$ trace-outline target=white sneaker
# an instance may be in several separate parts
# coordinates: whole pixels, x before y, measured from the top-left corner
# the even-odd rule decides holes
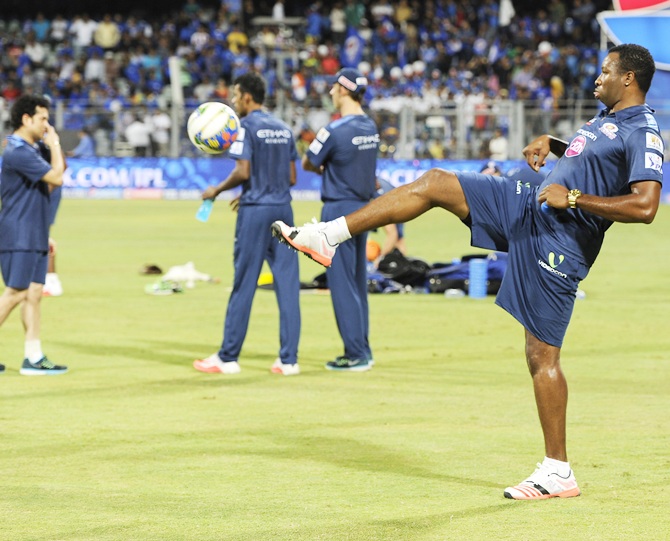
[[[338,244],[333,244],[328,241],[324,231],[325,223],[314,220],[312,223],[308,223],[301,227],[291,227],[280,221],[276,221],[271,225],[272,234],[280,241],[290,246],[303,253],[320,264],[326,267],[330,266]]]
[[[241,372],[240,364],[236,361],[225,362],[221,360],[217,352],[204,359],[194,360],[193,365],[196,370],[207,373],[237,374]]]
[[[47,273],[45,283],[42,292],[43,296],[60,296],[63,294],[63,290],[62,285],[57,274],[55,273]]]
[[[271,372],[277,374],[281,374],[285,376],[291,376],[300,374],[300,368],[297,362],[294,364],[286,364],[282,363],[281,359],[277,358],[273,364],[271,368]]]
[[[581,493],[572,470],[567,477],[562,477],[553,469],[543,464],[538,463],[537,468],[530,477],[513,487],[509,487],[505,489],[504,494],[505,498],[520,500],[533,500],[546,499],[556,497],[565,498],[579,496]]]

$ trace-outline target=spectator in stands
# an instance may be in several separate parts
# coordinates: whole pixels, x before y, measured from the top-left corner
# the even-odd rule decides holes
[[[119,27],[110,14],[106,14],[103,19],[98,25],[94,34],[94,40],[95,44],[105,50],[115,49],[119,43],[121,38],[121,33]]]
[[[509,159],[508,151],[508,140],[504,135],[502,129],[496,126],[493,137],[488,142],[489,158],[493,160],[504,161]]]
[[[90,134],[89,129],[84,127],[78,133],[80,139],[76,147],[72,150],[66,153],[66,156],[78,158],[94,158],[96,155],[95,148],[95,144]]]
[[[155,109],[152,115],[149,117],[148,122],[151,128],[152,152],[153,156],[169,156],[170,131],[172,122],[170,117],[167,112],[161,109]]]
[[[125,136],[128,142],[133,148],[136,157],[146,157],[151,144],[150,135],[150,128],[139,116],[135,116],[133,122],[125,129]]]
[[[68,30],[69,34],[73,37],[73,44],[77,53],[89,46],[93,43],[93,36],[97,28],[97,22],[91,19],[87,13],[85,13],[80,17],[76,17]]]

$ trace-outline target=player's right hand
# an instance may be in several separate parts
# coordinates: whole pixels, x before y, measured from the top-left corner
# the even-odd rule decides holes
[[[545,165],[546,157],[550,152],[549,135],[542,135],[534,140],[524,148],[522,152],[528,164],[534,171],[538,172],[541,167]]]
[[[50,148],[60,145],[60,140],[58,135],[55,130],[55,129],[52,125],[48,124],[46,132],[43,138],[44,143]]]

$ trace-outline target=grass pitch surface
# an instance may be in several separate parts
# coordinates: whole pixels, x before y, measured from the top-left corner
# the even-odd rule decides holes
[[[371,295],[371,338],[376,364],[371,373],[328,373],[322,365],[342,352],[328,295],[302,296],[301,376],[286,378],[268,372],[278,350],[278,317],[273,293],[258,290],[238,376],[198,374],[190,363],[217,350],[232,276],[234,217],[220,201],[206,225],[194,220],[197,202],[67,201],[63,204],[54,233],[59,242],[58,270],[65,289],[64,297],[44,299],[42,342],[52,360],[71,366],[69,374],[48,379],[19,376],[24,341],[17,312],[0,329],[0,360],[9,368],[0,378],[0,540],[384,540],[664,540],[670,538],[670,421],[667,250],[670,208],[662,207],[653,226],[615,225],[608,234],[601,256],[583,286],[588,298],[578,301],[562,354],[570,388],[568,450],[583,494],[580,498],[518,503],[503,499],[503,488],[528,476],[544,455],[530,381],[523,356],[523,329],[489,299],[446,299],[439,295]],[[443,211],[435,210],[406,226],[410,253],[434,263],[472,252],[466,228]],[[156,263],[165,269],[192,260],[198,269],[222,278],[221,285],[200,284],[182,294],[163,297],[145,295],[144,286],[156,279],[137,274],[145,263]],[[318,203],[295,203],[298,224],[318,214]],[[306,281],[322,271],[319,265],[301,257],[301,274]]]

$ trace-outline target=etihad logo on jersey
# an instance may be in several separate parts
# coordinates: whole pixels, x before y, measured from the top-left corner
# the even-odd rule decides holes
[[[360,150],[376,149],[379,143],[380,139],[379,134],[373,134],[375,135],[357,136],[353,137],[351,141],[353,145],[357,147],[359,151]]]
[[[646,134],[646,147],[650,149],[655,150],[662,154],[663,154],[664,150],[663,142],[661,138],[655,134],[648,132]]]
[[[645,152],[645,168],[650,169],[656,171],[662,171],[662,157],[654,153]]]
[[[379,133],[374,135],[356,136],[352,138],[352,143],[356,146],[367,145],[373,143],[379,143],[380,139]]]
[[[538,263],[540,267],[546,271],[551,273],[562,278],[566,279],[569,277],[565,273],[558,271],[555,267],[559,266],[564,260],[564,256],[559,254],[558,259],[558,263],[556,263],[556,256],[553,252],[549,252],[549,263],[545,262],[538,258]]]
[[[602,125],[598,130],[605,135],[608,139],[612,140],[616,138],[616,133],[619,128],[614,123],[607,122]]]
[[[292,136],[291,131],[287,129],[278,130],[268,129],[261,129],[256,132],[257,137],[261,139],[282,139],[280,138],[288,139]]]
[[[581,135],[574,138],[565,153],[565,157],[574,157],[579,155],[583,152],[586,145],[586,138],[582,135]]]

